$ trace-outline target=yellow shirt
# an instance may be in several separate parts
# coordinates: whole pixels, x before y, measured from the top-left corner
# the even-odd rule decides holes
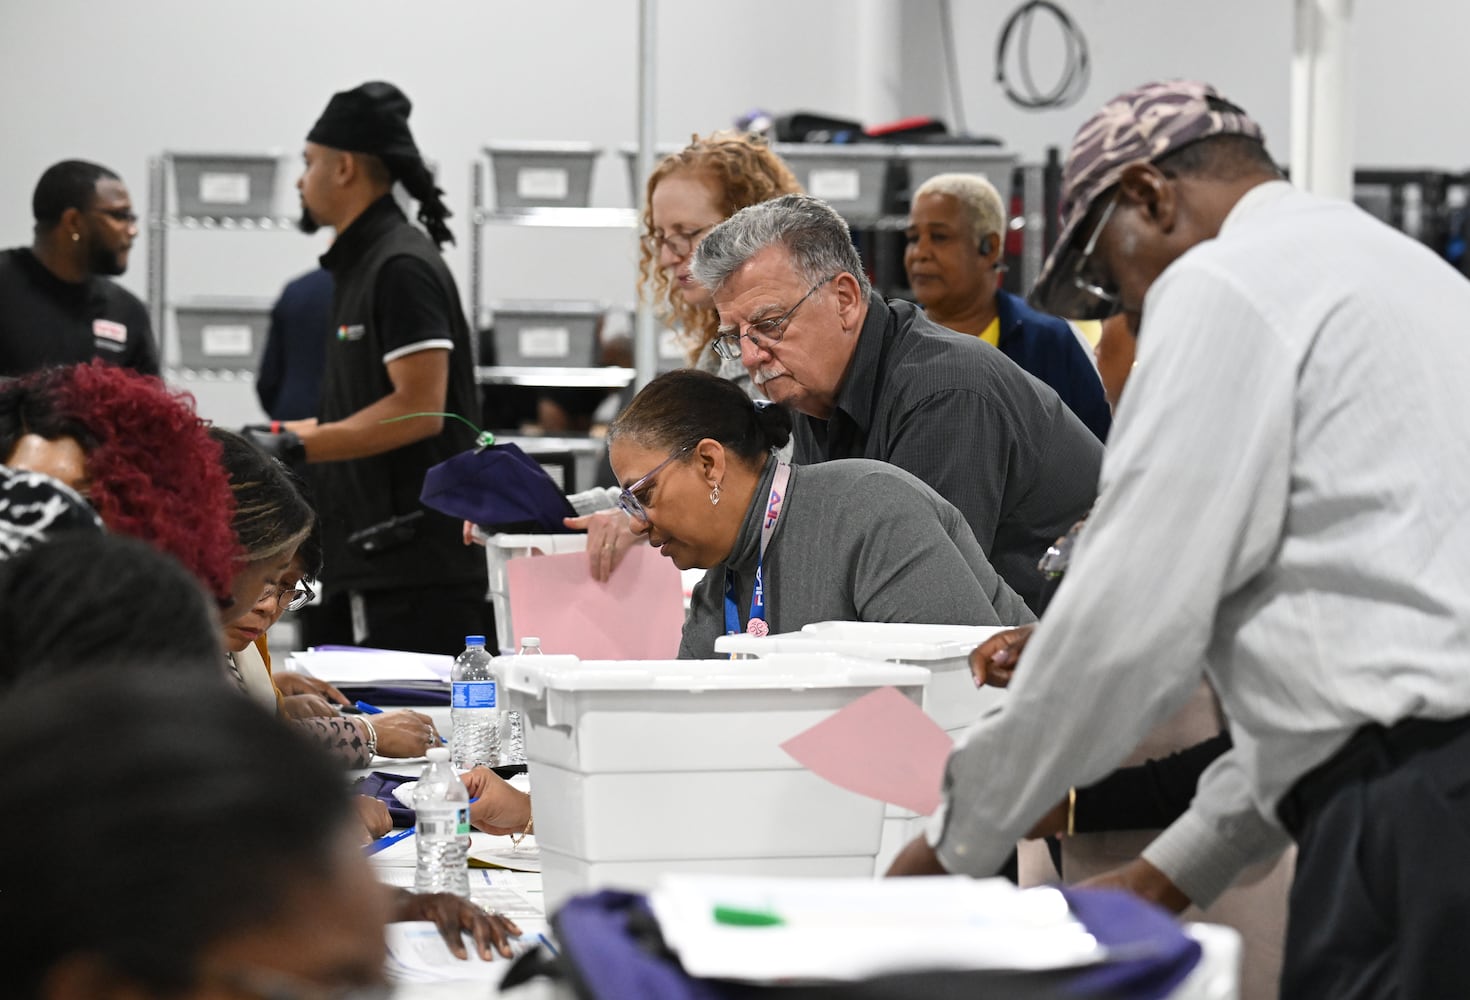
[[[998,315],[990,323],[980,335],[980,339],[994,347],[998,347],[1000,329]]]

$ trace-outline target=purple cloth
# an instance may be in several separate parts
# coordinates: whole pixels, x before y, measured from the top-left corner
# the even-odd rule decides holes
[[[1193,970],[1202,955],[1202,946],[1184,932],[1173,915],[1123,890],[1060,888],[1073,913],[1105,948],[1118,953],[1116,958],[1079,971],[1074,980],[1077,996],[1127,997],[1131,1000],[1155,1000],[1168,996]]]

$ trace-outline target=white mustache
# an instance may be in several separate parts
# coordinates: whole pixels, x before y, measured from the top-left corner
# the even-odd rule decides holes
[[[773,366],[766,366],[751,371],[751,377],[753,382],[757,387],[761,386],[768,381],[774,378],[787,374],[783,369]]]

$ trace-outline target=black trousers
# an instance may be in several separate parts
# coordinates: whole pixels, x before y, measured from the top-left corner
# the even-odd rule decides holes
[[[463,650],[466,634],[485,634],[488,649],[499,653],[493,610],[487,601],[485,585],[483,581],[439,586],[360,591],[368,634],[360,641],[355,641],[350,596],[346,591],[334,593],[302,616],[303,639],[308,646],[338,644],[456,655]]]
[[[1448,721],[1410,720],[1388,728],[1374,726],[1360,730],[1336,756],[1301,780],[1283,800],[1278,812],[1300,847],[1291,894],[1281,996],[1293,1000],[1304,998],[1461,998],[1470,996],[1470,718]]]

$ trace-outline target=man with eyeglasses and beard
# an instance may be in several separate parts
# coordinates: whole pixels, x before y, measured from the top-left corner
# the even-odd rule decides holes
[[[14,377],[48,366],[85,362],[95,358],[152,375],[159,373],[158,353],[146,308],[138,298],[107,278],[124,273],[139,225],[126,187],[114,172],[95,163],[67,159],[45,170],[33,194],[34,238],[31,246],[0,251],[0,376]]]

